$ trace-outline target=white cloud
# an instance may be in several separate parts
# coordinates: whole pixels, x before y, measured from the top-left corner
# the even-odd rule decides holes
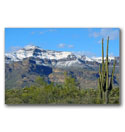
[[[105,38],[107,38],[109,35],[110,40],[112,40],[117,39],[119,35],[119,32],[116,28],[115,30],[111,29],[101,29],[100,33],[100,37],[101,36]]]
[[[95,37],[93,38],[101,37],[107,39],[108,35],[110,40],[114,40],[118,38],[119,36],[119,30],[117,29],[106,28],[102,28],[100,31],[96,32],[94,32],[91,30],[89,35],[91,36],[89,37]]]
[[[70,44],[61,43],[57,46],[60,48],[74,48],[74,45]]]
[[[57,46],[60,48],[63,48],[67,46],[65,45],[67,44],[61,43]]]

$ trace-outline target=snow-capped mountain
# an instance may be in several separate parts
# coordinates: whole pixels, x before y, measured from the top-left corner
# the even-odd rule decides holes
[[[69,76],[70,75],[78,79],[80,83],[81,86],[84,86],[84,88],[90,88],[92,87],[97,88],[98,69],[99,64],[101,61],[101,57],[94,57],[90,58],[90,57],[84,55],[80,55],[70,52],[54,51],[41,49],[40,47],[28,45],[28,46],[11,53],[6,53],[5,56],[5,62],[6,62],[5,66],[6,86],[4,86],[8,89],[13,88],[23,88],[30,85],[34,85],[35,79],[39,76],[45,77],[46,82],[62,83],[64,80],[64,72],[67,72]],[[117,77],[119,74],[119,65],[117,65],[116,69]],[[109,72],[110,71],[112,71],[110,69],[112,69],[113,63],[110,63]],[[110,60],[115,59],[110,57],[109,57]],[[119,60],[119,59],[120,58],[116,59]]]
[[[61,52],[49,50],[45,50],[41,49],[40,48],[36,46],[29,45],[15,52],[11,53],[7,53],[4,55],[12,60],[10,61],[20,61],[24,59],[24,58],[33,57],[42,59],[46,59],[55,60],[53,59],[57,60],[67,58],[68,56],[72,57],[73,54],[70,52]]]
[[[48,50],[41,49],[41,48],[36,46],[30,45],[27,46],[21,49],[11,53],[6,53],[5,56],[5,62],[8,63],[18,61],[22,61],[24,59],[32,57],[36,62],[37,64],[42,65],[62,67],[71,66],[75,66],[79,65],[80,66],[86,63],[101,63],[101,57],[94,57],[90,58],[84,55],[76,55],[71,52],[58,51]],[[114,57],[109,57],[110,62],[111,61],[114,60]]]

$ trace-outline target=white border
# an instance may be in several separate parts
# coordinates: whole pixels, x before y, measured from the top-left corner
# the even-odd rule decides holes
[[[124,39],[125,19],[124,14],[125,10],[124,5],[124,0],[109,0],[76,0],[78,1],[72,0],[38,0],[35,1],[31,0],[1,0],[0,3],[0,77],[1,75],[0,82],[0,131],[3,132],[39,132],[84,132],[82,131],[89,132],[113,132],[121,132],[125,131],[124,123],[125,121],[125,117],[124,90],[124,75],[125,73],[123,67],[125,54],[122,49],[125,49],[124,43]],[[35,106],[28,106],[12,107],[4,105],[4,27],[119,27],[121,30],[121,43],[122,63],[121,67],[122,79],[122,105],[118,106],[103,107],[91,106],[85,106],[79,107],[74,106],[70,107],[66,106],[55,107]]]

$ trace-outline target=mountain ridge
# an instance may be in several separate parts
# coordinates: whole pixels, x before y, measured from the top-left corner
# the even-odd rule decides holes
[[[45,50],[35,46],[28,46],[26,47],[12,53],[6,54],[5,55],[5,85],[6,89],[17,88],[23,88],[27,86],[34,85],[35,81],[38,76],[44,77],[47,82],[62,83],[64,82],[64,73],[67,72],[70,76],[74,77],[80,82],[80,86],[83,88],[89,88],[94,87],[92,88],[97,88],[97,82],[99,65],[101,62],[99,59],[100,63],[97,62],[92,60],[88,61],[89,59],[86,55],[78,56],[70,52],[59,51]],[[119,58],[117,58],[115,78],[114,79],[115,85],[118,86],[119,84]],[[113,66],[113,59],[111,59],[109,63],[109,71],[110,73]]]
[[[36,59],[36,63],[39,64],[50,66],[63,67],[76,66],[80,65],[81,66],[86,63],[101,63],[101,57],[91,57],[91,58],[85,55],[77,55],[71,52],[62,51],[46,50],[40,48],[40,47],[32,45],[29,45],[25,46],[25,47],[14,52],[9,53],[5,53],[5,63],[9,63],[17,61],[22,61],[24,59],[28,58],[32,58]],[[116,58],[117,58],[118,61],[119,59],[118,57],[109,57],[109,61],[111,62],[112,61]],[[40,63],[45,61],[49,61],[51,63],[46,64],[44,63]]]

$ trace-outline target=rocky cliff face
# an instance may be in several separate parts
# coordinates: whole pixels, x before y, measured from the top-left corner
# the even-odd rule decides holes
[[[5,64],[5,87],[9,89],[12,88],[22,88],[26,86],[28,86],[34,84],[35,81],[38,76],[43,76],[46,80],[48,83],[49,81],[48,75],[52,73],[52,68],[48,66],[41,65],[37,65],[36,62],[29,58],[27,58],[22,61],[12,62],[14,63]]]

